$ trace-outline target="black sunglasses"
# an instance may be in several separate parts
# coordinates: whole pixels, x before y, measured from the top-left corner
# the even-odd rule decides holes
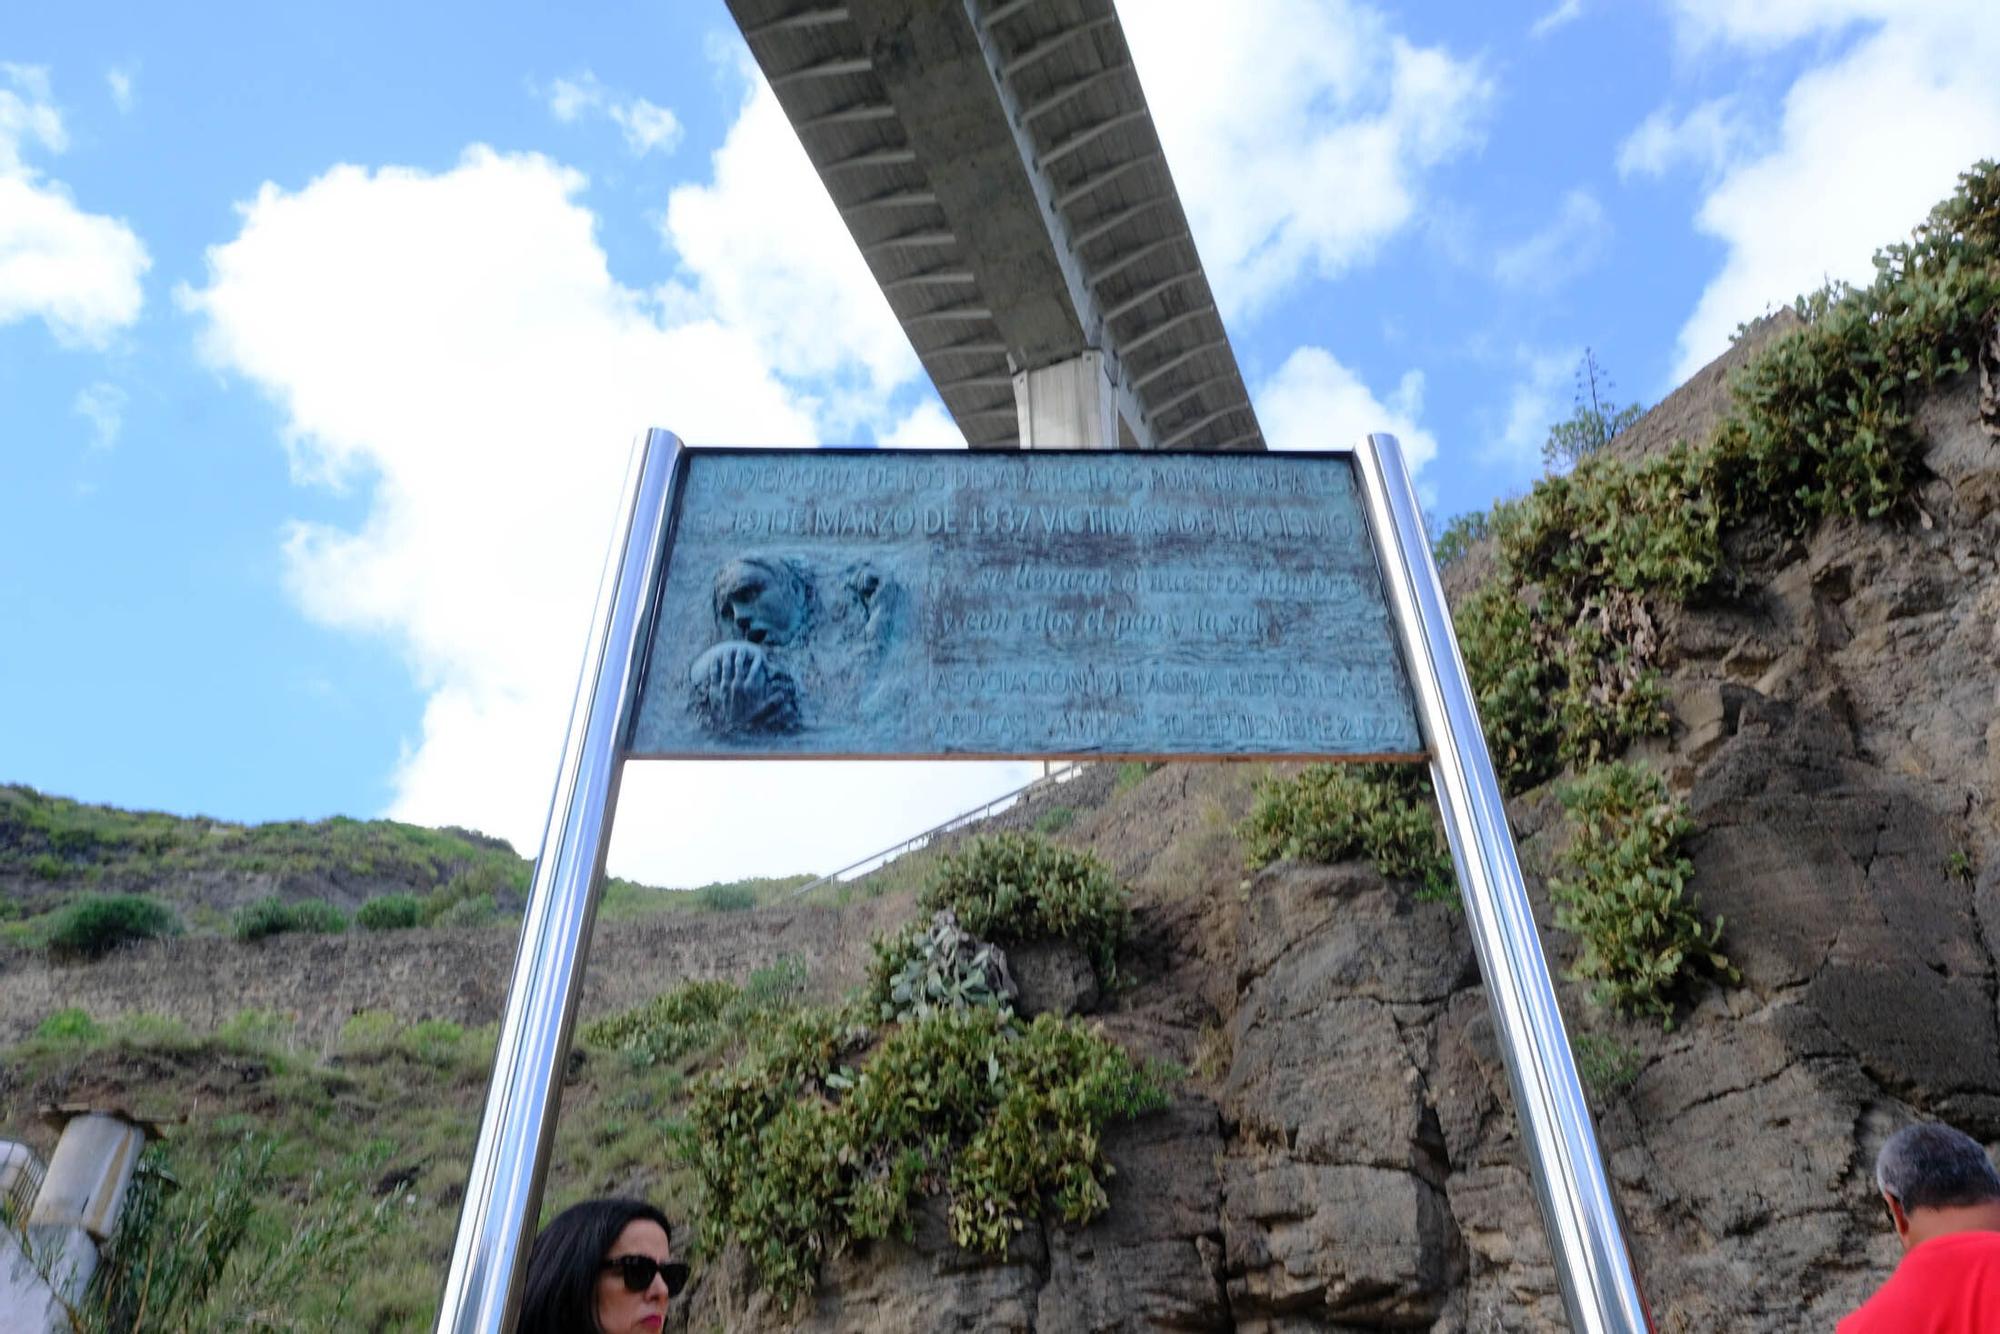
[[[664,1280],[670,1297],[678,1296],[686,1285],[689,1275],[689,1265],[680,1261],[655,1261],[649,1256],[634,1254],[607,1260],[601,1268],[618,1271],[627,1290],[633,1293],[641,1293],[649,1289],[656,1275]]]

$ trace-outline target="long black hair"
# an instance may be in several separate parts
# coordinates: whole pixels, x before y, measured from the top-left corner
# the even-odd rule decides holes
[[[602,1198],[577,1204],[559,1214],[537,1237],[530,1256],[518,1334],[599,1334],[595,1303],[596,1281],[603,1263],[620,1234],[632,1221],[645,1220],[658,1224],[671,1240],[671,1228],[665,1215],[651,1204],[633,1198]]]

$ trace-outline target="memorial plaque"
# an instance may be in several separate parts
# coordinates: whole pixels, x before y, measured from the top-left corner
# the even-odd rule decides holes
[[[1278,756],[1419,758],[1424,750],[1348,455],[717,450],[688,453],[629,754],[644,757],[829,757]]]

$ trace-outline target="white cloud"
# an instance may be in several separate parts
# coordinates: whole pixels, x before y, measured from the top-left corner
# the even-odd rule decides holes
[[[1859,21],[1892,17],[1898,13],[1935,6],[1931,0],[1758,0],[1750,5],[1737,0],[1673,0],[1674,17],[1683,42],[1695,46],[1717,43],[1767,49],[1820,32],[1839,29]]]
[[[1754,47],[1844,26],[1857,18],[1880,15],[1879,23],[1835,56],[1803,73],[1787,91],[1769,152],[1731,164],[1696,212],[1696,228],[1723,241],[1727,252],[1721,271],[1707,286],[1680,334],[1675,379],[1685,378],[1722,350],[1736,325],[1829,279],[1868,280],[1873,250],[1906,234],[1933,204],[1950,193],[1959,172],[2000,148],[2000,9],[1980,0],[1796,1],[1770,9],[1682,0],[1683,14],[1709,37]]]
[[[0,63],[0,231],[0,325],[39,317],[61,344],[104,346],[115,332],[137,319],[142,303],[141,278],[151,261],[135,233],[123,221],[79,209],[66,185],[43,177],[25,158],[35,148],[58,155],[68,146],[60,112],[55,105],[45,69]]]
[[[665,236],[692,280],[689,298],[755,338],[780,374],[799,382],[832,432],[850,436],[894,391],[919,379],[921,365],[768,85],[743,51],[728,56],[748,82],[743,110],[712,158],[712,181],[681,186],[671,192],[665,218]]]
[[[1737,154],[1745,132],[1734,98],[1724,97],[1704,102],[1677,120],[1663,108],[1653,111],[1620,145],[1616,161],[1619,177],[1660,176],[1679,166],[1688,165],[1709,178],[1722,171]]]
[[[1495,256],[1494,275],[1503,286],[1548,292],[1591,268],[1603,254],[1613,230],[1604,210],[1592,194],[1580,189],[1567,192],[1557,216],[1545,228]]]
[[[1421,371],[1407,371],[1386,402],[1378,398],[1356,374],[1324,349],[1308,346],[1297,349],[1254,396],[1258,417],[1269,448],[1283,450],[1320,450],[1348,447],[1369,432],[1396,435],[1411,474],[1417,475],[1439,452],[1434,434],[1418,424],[1422,412],[1424,381]]]
[[[1555,7],[1546,12],[1531,26],[1530,36],[1540,38],[1579,19],[1583,12],[1583,0],[1559,0]]]
[[[131,70],[121,67],[114,67],[106,72],[106,82],[115,107],[120,113],[129,113],[136,103],[134,76]]]
[[[965,448],[966,444],[962,431],[935,397],[920,402],[909,414],[882,433],[878,440],[880,446],[886,448]]]
[[[23,144],[37,144],[52,154],[64,153],[68,144],[60,113],[54,105],[51,85],[46,68],[0,62],[0,73],[8,86],[0,88],[0,173],[16,175],[27,171],[21,156]]]
[[[636,157],[655,151],[669,153],[677,146],[683,135],[682,126],[671,110],[657,105],[643,98],[636,98],[609,107],[609,114],[622,130],[628,147]]]
[[[1354,0],[1270,0],[1266,3],[1218,5],[1208,0],[1156,0],[1121,12],[1155,121],[1213,285],[1227,314],[1249,313],[1303,278],[1336,277],[1367,258],[1415,217],[1427,174],[1480,141],[1493,86],[1476,59],[1460,59],[1440,47],[1419,47],[1398,34],[1380,11]]]
[[[539,94],[557,121],[572,125],[588,115],[602,114],[619,127],[631,153],[640,158],[651,152],[671,153],[683,138],[683,127],[673,112],[642,97],[623,98],[605,87],[592,72],[585,70],[576,78],[556,78]]]
[[[812,444],[819,430],[751,330],[685,308],[673,314],[610,275],[580,175],[540,156],[473,148],[446,173],[337,166],[294,193],[267,184],[243,210],[239,234],[209,250],[206,281],[178,296],[201,323],[201,351],[215,365],[248,379],[279,404],[298,479],[362,491],[367,513],[354,527],[295,523],[284,548],[289,590],[312,620],[394,643],[427,696],[421,727],[395,772],[394,815],[491,829],[530,853],[538,843],[617,490],[633,433],[649,424],[673,427],[692,443]],[[823,868],[873,852],[1019,779],[1017,766],[871,766],[864,782],[848,766],[640,765],[626,776],[615,864],[620,873],[668,883]],[[772,838],[772,801],[785,813],[783,838]]]
[[[72,405],[73,411],[90,423],[92,433],[88,448],[97,452],[107,451],[113,448],[121,435],[127,398],[125,391],[115,385],[100,381],[90,385],[77,394]]]
[[[605,97],[603,86],[592,73],[586,71],[575,80],[560,78],[554,80],[544,94],[544,99],[554,117],[560,122],[567,124],[576,122],[585,112],[602,109]]]
[[[1510,393],[1506,421],[1498,437],[1481,453],[1483,458],[1526,471],[1538,471],[1542,465],[1541,450],[1552,425],[1570,415],[1574,369],[1583,352],[1580,348],[1552,351],[1524,348],[1515,351],[1521,374]]]

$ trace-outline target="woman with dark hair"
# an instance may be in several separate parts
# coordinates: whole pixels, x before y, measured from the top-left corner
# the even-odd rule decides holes
[[[611,1198],[585,1201],[560,1213],[537,1237],[529,1262],[518,1334],[657,1334],[663,1325],[670,1299],[681,1292],[689,1275],[686,1264],[670,1259],[670,1227],[664,1213],[637,1199]]]

